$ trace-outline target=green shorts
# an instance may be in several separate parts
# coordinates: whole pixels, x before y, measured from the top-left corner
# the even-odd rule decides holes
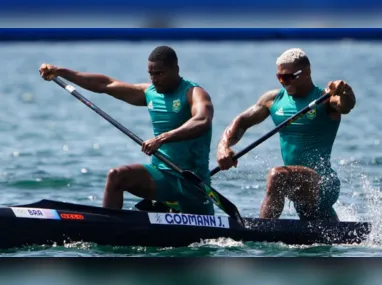
[[[214,215],[214,208],[213,204],[204,194],[200,192],[191,184],[184,181],[184,179],[172,171],[166,171],[160,170],[151,164],[142,164],[150,174],[156,185],[156,201],[167,202],[178,201],[179,207],[182,213],[206,215]]]
[[[301,220],[302,219],[330,219],[338,216],[337,215],[333,207],[339,197],[341,184],[339,179],[337,175],[333,174],[332,176],[328,175],[322,178],[320,182],[319,194],[318,205],[317,209],[311,210],[313,209],[305,210],[301,206],[296,203],[294,205],[297,212]]]

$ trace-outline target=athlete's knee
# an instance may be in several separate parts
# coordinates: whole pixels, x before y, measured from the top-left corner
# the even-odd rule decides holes
[[[271,184],[284,184],[288,181],[289,175],[288,171],[285,168],[281,167],[275,167],[271,169],[268,174],[268,182]]]
[[[113,180],[113,181],[117,179],[119,175],[119,169],[117,168],[113,168],[109,170],[107,176],[109,180]]]
[[[289,174],[287,170],[285,168],[281,167],[274,167],[269,171],[267,181],[267,194],[272,195],[279,195],[283,194],[284,195],[286,190],[289,186],[288,184],[289,178]]]
[[[109,170],[107,176],[108,180],[115,183],[120,182],[124,177],[124,179],[128,178],[130,172],[131,174],[132,170],[130,167],[123,167],[123,169],[119,167],[117,167]]]

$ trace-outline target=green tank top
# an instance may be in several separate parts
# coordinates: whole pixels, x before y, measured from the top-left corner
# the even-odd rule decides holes
[[[340,120],[334,120],[327,115],[326,105],[319,105],[298,120],[280,130],[280,144],[282,157],[285,165],[299,165],[308,167],[313,169],[322,175],[334,173],[330,163],[332,147],[340,124]],[[275,125],[278,125],[288,118],[292,116],[305,107],[311,102],[321,96],[324,89],[316,86],[313,89],[305,98],[294,98],[288,94],[286,90],[282,88],[276,97],[270,109],[270,114]]]
[[[146,100],[153,127],[154,135],[157,136],[165,132],[178,128],[191,118],[191,109],[187,99],[187,93],[188,89],[195,86],[200,87],[195,83],[182,78],[181,83],[176,91],[164,94],[156,92],[156,88],[152,85],[145,91]],[[212,128],[200,137],[194,139],[168,143],[163,144],[159,150],[166,155],[177,165],[182,169],[193,171],[203,179],[209,181],[209,158],[212,133]],[[152,164],[162,170],[170,170],[172,169],[162,162],[154,156],[152,156]]]

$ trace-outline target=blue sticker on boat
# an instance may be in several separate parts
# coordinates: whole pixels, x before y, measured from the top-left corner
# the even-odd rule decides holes
[[[151,224],[177,225],[190,226],[200,226],[209,227],[226,228],[230,228],[229,222],[229,218],[225,216],[203,215],[184,214],[164,213],[148,213],[149,219]]]
[[[11,207],[12,210],[16,217],[23,218],[47,219],[54,219],[58,220],[61,218],[56,210],[49,209],[33,208],[14,207]]]

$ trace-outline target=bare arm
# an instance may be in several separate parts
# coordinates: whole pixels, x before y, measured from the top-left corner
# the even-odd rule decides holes
[[[126,102],[133,105],[140,106],[146,106],[146,101],[144,92],[150,84],[149,83],[135,84],[129,84],[122,82],[101,74],[97,74],[81,72],[76,71],[58,67],[55,72],[56,75],[64,78],[83,88],[91,91],[97,93],[104,93],[112,96],[118,99]]]
[[[276,90],[272,90],[267,92],[260,97],[256,104],[246,110],[236,117],[232,122],[225,130],[219,144],[220,147],[228,148],[238,143],[244,134],[246,130],[254,125],[258,124],[266,119],[270,115],[269,109],[273,102],[279,91],[278,89]]]
[[[162,143],[193,139],[200,136],[211,128],[214,111],[213,105],[210,97],[208,93],[203,89],[199,87],[190,88],[187,94],[187,99],[191,107],[191,111],[192,117],[181,126],[176,129],[170,131],[159,136]]]

